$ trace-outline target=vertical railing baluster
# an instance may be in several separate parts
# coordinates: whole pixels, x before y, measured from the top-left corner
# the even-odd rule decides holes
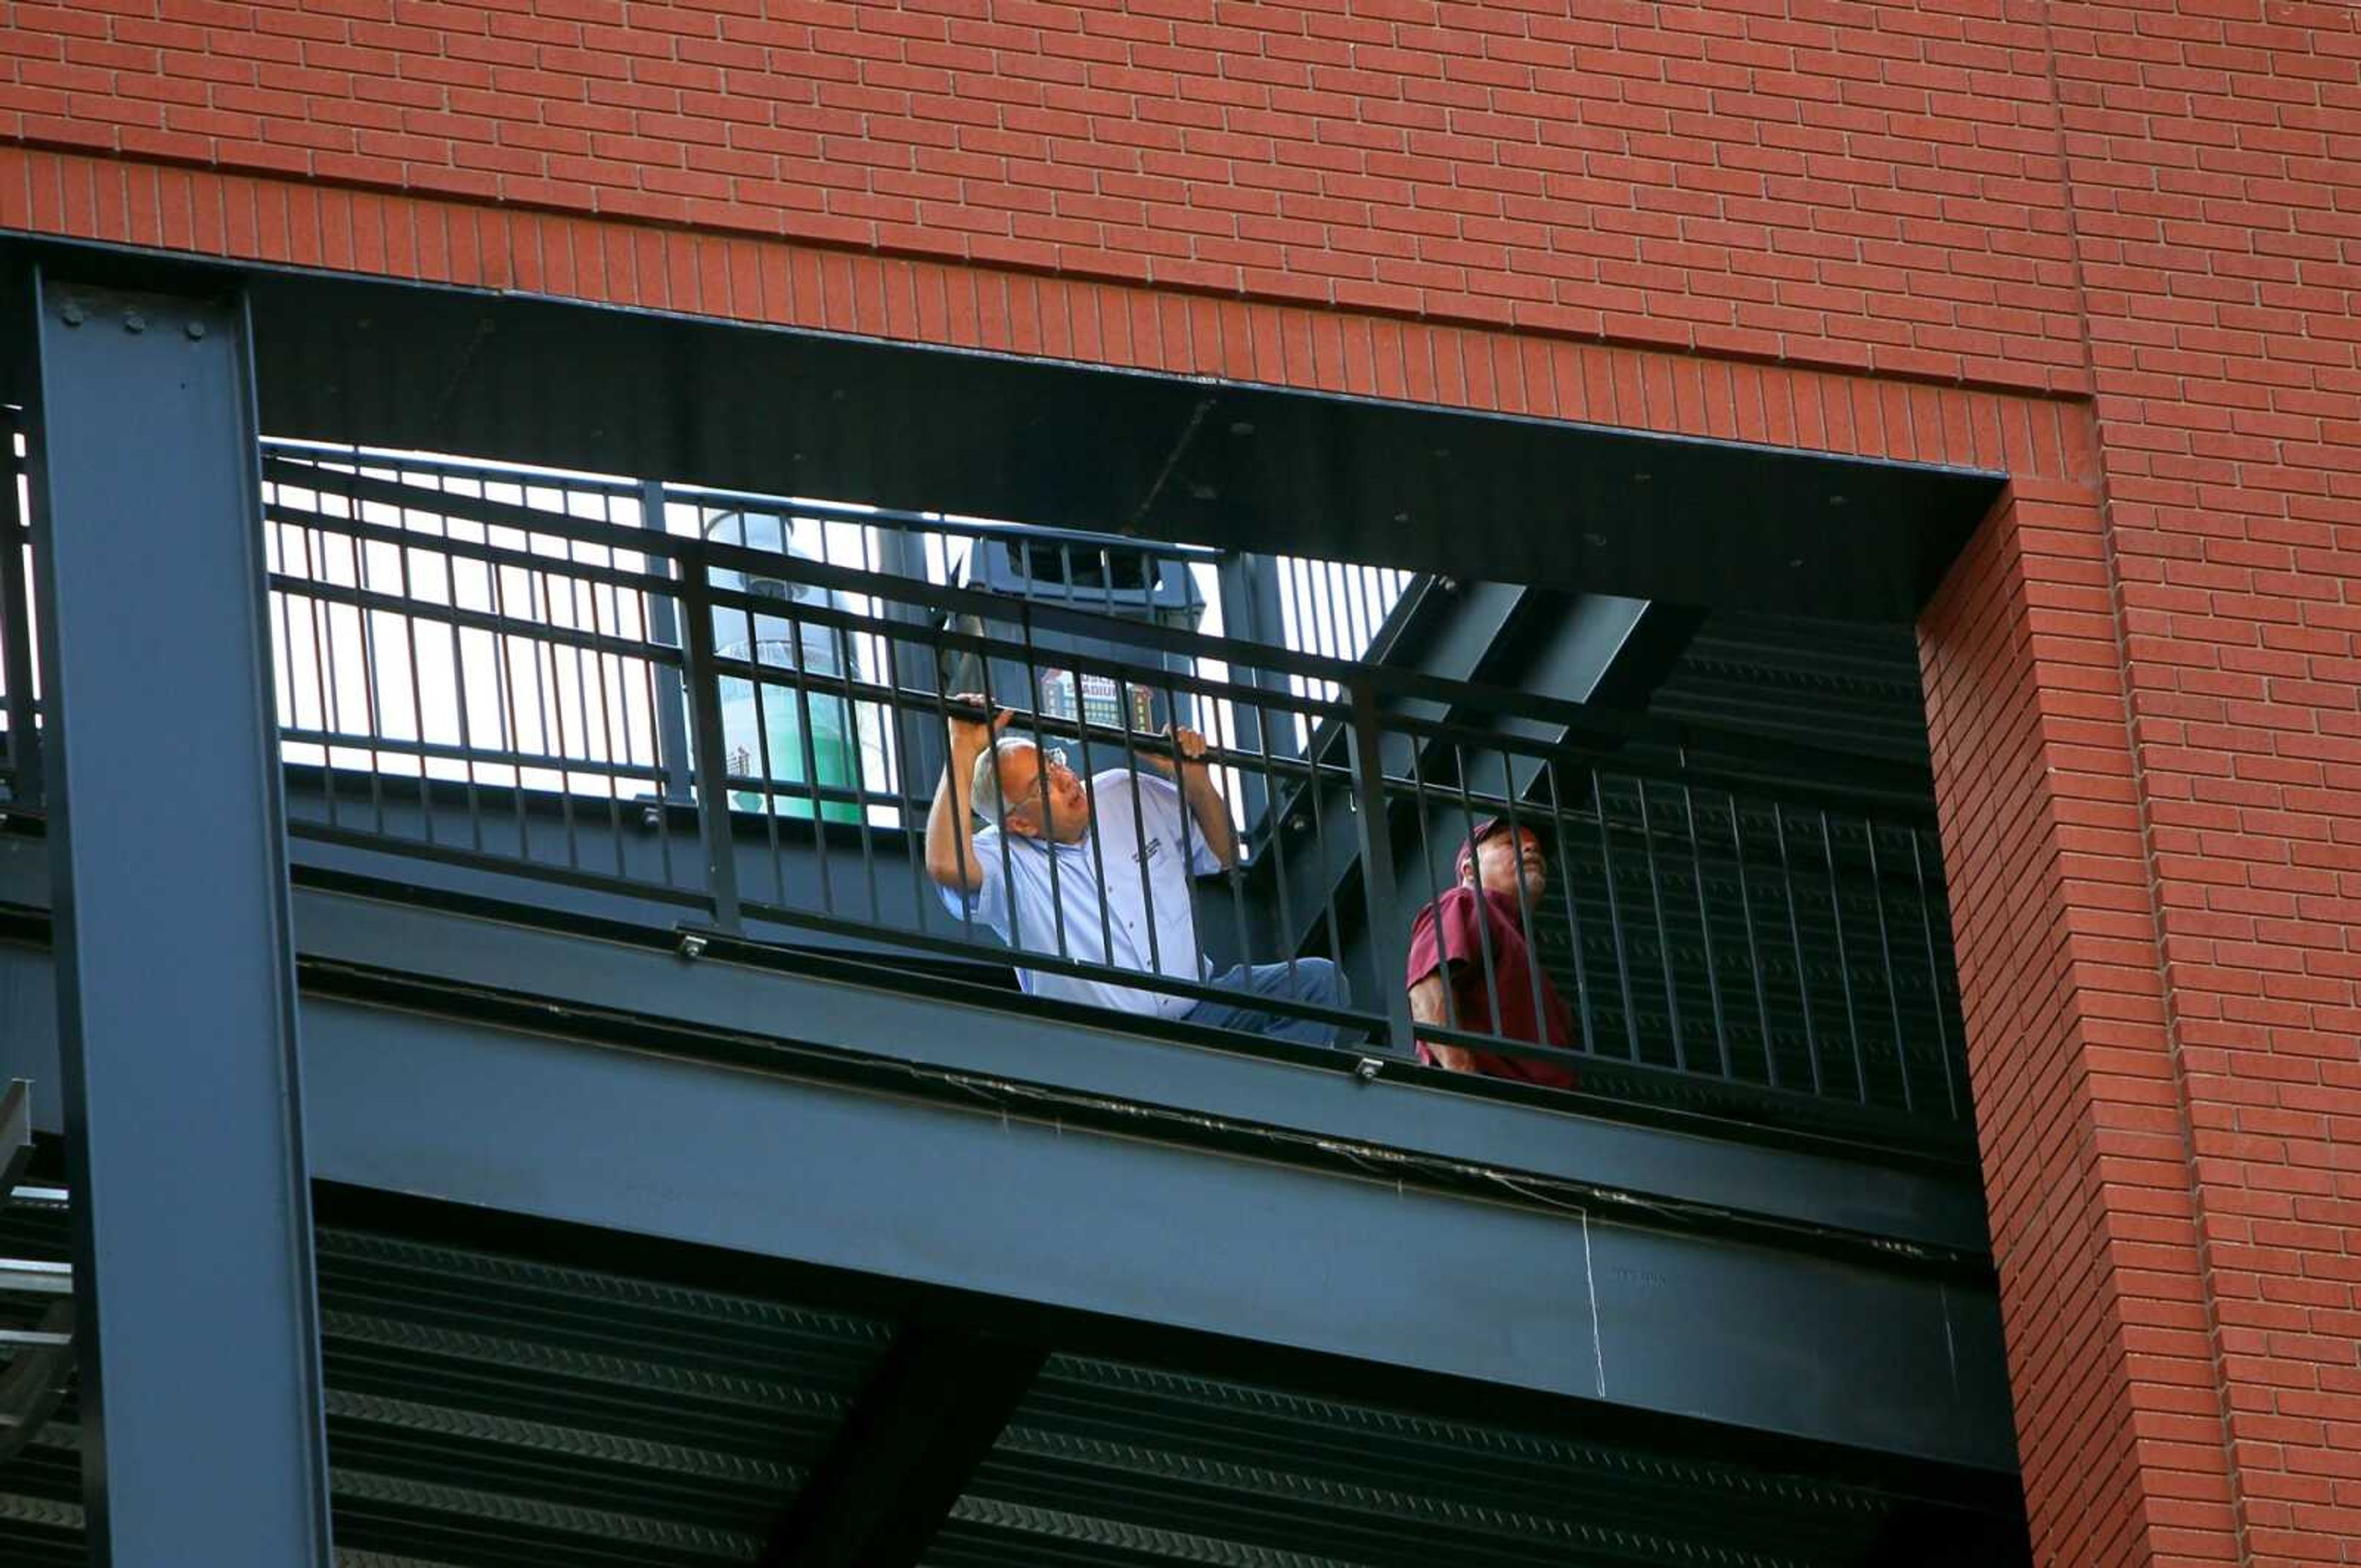
[[[886,695],[884,727],[895,749],[888,754],[895,796],[895,825],[903,834],[913,894],[912,918],[914,928],[923,932],[928,925],[932,902],[924,868],[926,857],[926,828],[923,816],[913,811],[917,792],[908,772],[905,738],[911,734],[900,667],[899,640],[888,634],[879,640]]]
[[[567,748],[562,693],[552,690],[557,686],[557,643],[550,639],[535,638],[529,642],[533,672],[535,713],[544,753],[555,759],[557,801],[569,868],[579,868],[579,851],[572,791],[566,769]],[[538,624],[556,625],[555,592],[558,579],[555,572],[526,569],[529,606],[539,600],[533,612]],[[526,551],[531,554],[532,535],[526,535]],[[548,679],[544,680],[545,658]]]
[[[1066,933],[1064,901],[1060,888],[1060,872],[1051,825],[1049,759],[1047,755],[1042,680],[1035,640],[1030,602],[1020,610],[1019,625],[1030,705],[1034,717],[1033,734],[1036,765],[1035,788],[1038,826],[1048,868],[1055,956],[1064,960],[1074,958]],[[1072,671],[1077,718],[1081,714],[1082,677],[1079,671]],[[1152,900],[1147,899],[1151,942],[1154,947]],[[1147,836],[1142,830],[1138,840],[1144,847]],[[1004,851],[1010,848],[1004,830]],[[987,656],[982,663],[987,667],[991,662]]]
[[[848,732],[845,774],[853,797],[851,806],[872,921],[882,921],[882,906],[865,781],[866,764],[854,674],[855,643],[849,630],[831,624],[821,629],[825,637],[834,643],[842,693],[843,721]],[[797,645],[801,645],[801,630],[796,630]]]
[[[1634,780],[1638,804],[1640,835],[1647,869],[1653,920],[1658,939],[1660,973],[1667,1007],[1668,1023],[1676,1069],[1686,1071],[1688,1067],[1686,1046],[1679,1004],[1667,919],[1666,907],[1648,800],[1648,780],[1641,778]]]
[[[412,532],[405,510],[399,522],[405,538],[397,548],[397,586],[405,608],[402,619],[406,659],[409,674],[413,738],[418,746],[418,803],[423,840],[430,845],[437,842],[430,782],[429,733],[423,718],[424,697],[418,648],[419,616],[416,612],[419,598],[413,577],[411,558],[412,551],[407,536]],[[360,455],[356,448],[352,455],[357,474]]]
[[[1080,772],[1092,823],[1090,837],[1093,873],[1101,893],[1098,900],[1101,929],[1101,955],[1110,964],[1114,959],[1112,901],[1108,894],[1104,838],[1098,825],[1099,802],[1095,780],[1097,770],[1093,758],[1091,729],[1085,722],[1077,726]],[[1133,785],[1131,795],[1137,808],[1137,774],[1130,774]],[[1118,682],[1118,704],[1127,702],[1127,694]],[[1081,672],[1075,671],[1076,688],[1079,698]],[[1038,736],[1037,731],[1037,765],[1040,760],[1038,751]]]
[[[450,685],[468,848],[473,854],[485,852],[481,782],[476,757],[475,719],[467,673],[467,641],[456,618],[461,607],[461,578],[457,558],[451,551],[452,520],[445,510],[432,513],[434,526],[426,537],[441,543],[443,550],[424,552],[436,571],[445,608],[453,615],[451,620],[430,622],[443,630],[450,661]],[[395,483],[409,483],[402,469],[393,470]],[[438,497],[445,493],[439,479],[434,489]]]
[[[1903,1021],[1888,920],[1876,846],[1876,825],[1865,817],[1862,822],[1885,986],[1887,990],[1896,1061],[1905,1112],[1915,1112],[1915,1091],[1908,1064],[1906,1036]]]
[[[598,728],[594,743],[588,725],[592,686],[582,685],[585,717],[585,747],[595,757],[600,757],[611,770],[605,778],[609,836],[615,861],[614,873],[619,879],[626,876],[621,797],[630,761],[628,734],[619,745],[616,734],[616,712],[611,701],[622,678],[622,655],[600,651],[590,654],[590,667],[596,674]],[[620,589],[612,581],[589,587],[590,628],[594,635],[613,637],[620,645],[626,638],[620,611]],[[610,543],[603,547],[603,568],[611,575],[621,571],[616,548]],[[612,496],[600,494],[601,518],[612,526]],[[587,683],[589,677],[582,674],[582,660],[577,652],[577,680]]]
[[[13,794],[19,802],[38,801],[42,793],[40,741],[36,718],[32,649],[35,636],[30,616],[27,587],[30,519],[18,508],[18,488],[12,483],[0,519],[0,682],[5,682]],[[20,472],[25,459],[14,455],[14,443],[24,425],[18,421],[8,425],[12,458],[8,473]]]
[[[750,604],[730,607],[727,612],[740,617],[746,631],[744,660],[748,672],[743,677],[725,674],[719,668],[718,638],[715,667],[712,677],[718,688],[724,680],[746,685],[756,745],[741,776],[757,781],[753,795],[758,803],[773,879],[773,900],[782,907],[792,907],[791,885],[786,875],[778,817],[780,778],[774,769],[768,729],[769,690],[763,678],[759,633],[752,608]],[[722,760],[724,800],[729,802],[734,759],[727,748],[728,736],[724,732]],[[708,622],[725,610],[716,604],[705,611]],[[738,572],[741,594],[749,579],[747,573]],[[740,528],[741,546],[748,531]],[[730,803],[733,825],[735,805]]]
[[[1691,853],[1694,885],[1715,1036],[1721,1076],[1726,1081],[1734,1078],[1730,1032],[1725,1015],[1723,997],[1713,948],[1713,927],[1707,891],[1707,881],[1693,788],[1685,782],[1682,786],[1682,800]]]
[[[1592,773],[1592,795],[1601,850],[1602,875],[1616,967],[1618,993],[1626,1025],[1628,1059],[1637,1063],[1642,1057],[1637,999],[1630,974],[1629,942],[1621,914],[1610,828],[1605,805],[1604,774],[1594,767]]]
[[[1386,1045],[1402,1055],[1413,1054],[1415,1037],[1407,991],[1399,981],[1407,970],[1406,935],[1395,921],[1399,910],[1378,713],[1372,684],[1365,675],[1349,683],[1348,749],[1357,814],[1367,928],[1376,984],[1386,996]]]
[[[832,916],[836,908],[827,818],[810,690],[811,674],[805,655],[802,620],[789,609],[782,618],[786,621],[789,649],[786,671],[796,716],[805,787],[809,803],[817,878],[823,913]],[[759,629],[750,614],[750,652],[756,656],[755,668],[759,674]],[[792,598],[783,603],[792,607]]]
[[[510,658],[512,638],[507,628],[510,622],[501,565],[488,558],[486,567],[493,623],[494,687],[499,705],[502,747],[510,760],[511,813],[518,836],[518,859],[532,861],[531,830],[524,802],[523,748],[515,703]],[[488,548],[491,543],[491,526],[481,525],[482,542]]]
[[[1336,903],[1337,878],[1331,874],[1323,854],[1320,881],[1323,903],[1330,959],[1343,973],[1341,923]],[[1321,774],[1324,770],[1319,755],[1307,753],[1309,784],[1304,795],[1310,803],[1312,842],[1316,845],[1327,844]],[[1311,727],[1310,716],[1299,707],[1296,714],[1307,732]]]
[[[1736,795],[1728,795],[1733,857],[1737,872],[1741,910],[1747,940],[1748,961],[1756,1004],[1767,1079],[1772,1088],[1782,1086],[1767,996],[1767,973],[1763,966],[1751,902],[1740,807]]]
[[[1117,722],[1124,750],[1126,773],[1130,784],[1126,794],[1132,804],[1134,841],[1144,853],[1148,841],[1140,788],[1140,764],[1134,719],[1135,691],[1132,683],[1126,680],[1116,682]],[[1152,879],[1146,875],[1143,861],[1139,881],[1142,919],[1148,935],[1150,969],[1161,974],[1160,941],[1153,906]],[[1076,689],[1079,707],[1081,672],[1075,671]],[[1111,937],[1106,952],[1112,957]]]
[[[363,679],[364,717],[370,740],[368,786],[374,833],[382,838],[388,830],[382,776],[383,755],[379,743],[384,739],[379,707],[379,678],[374,612],[367,600],[372,591],[365,544],[360,534],[360,506],[357,493],[357,477],[348,469],[344,476],[346,534],[352,555],[355,585],[359,594],[355,609],[358,622]]]
[[[1231,790],[1218,791],[1228,820],[1233,846],[1232,859],[1223,874],[1229,892],[1239,963],[1253,963],[1255,948],[1245,895],[1248,839],[1239,826]],[[1235,756],[1235,705],[1215,702],[1200,690],[1194,694],[1209,729],[1208,747],[1226,757]],[[1295,959],[1290,947],[1283,959],[1291,994],[1294,991]],[[1230,775],[1234,789],[1243,782],[1236,767],[1224,762],[1221,771]],[[1230,715],[1230,723],[1224,723],[1224,714]]]
[[[1478,941],[1478,953],[1488,1012],[1484,1034],[1501,1034],[1505,1013],[1499,989],[1496,962],[1490,936],[1488,903],[1482,895],[1480,863],[1475,867],[1477,877],[1477,905],[1472,913]],[[1477,820],[1474,803],[1467,779],[1466,755],[1465,746],[1455,743],[1452,747],[1455,790],[1461,810],[1461,828],[1457,841],[1461,845],[1470,844]],[[1411,750],[1416,751],[1416,740],[1412,738]]]
[[[1343,608],[1343,623],[1348,644],[1341,650],[1343,658],[1357,658],[1367,646],[1362,612],[1364,608],[1358,592],[1359,581],[1357,569],[1348,565],[1338,565],[1337,598]]]
[[[297,533],[302,542],[302,580],[313,586],[313,591],[305,594],[306,620],[313,645],[314,688],[318,702],[323,745],[323,790],[328,825],[341,826],[335,776],[335,739],[338,730],[331,639],[321,628],[329,612],[329,602],[323,590],[329,587],[324,572],[315,564],[313,542],[321,531],[310,526],[298,526]],[[324,543],[318,554],[324,555]]]
[[[1315,595],[1319,613],[1318,627],[1322,634],[1322,652],[1331,657],[1343,657],[1338,634],[1338,624],[1334,607],[1331,579],[1325,563],[1320,563],[1314,571],[1312,583],[1312,593]]]
[[[1773,801],[1772,808],[1799,996],[1799,1009],[1804,1026],[1807,1060],[1814,1095],[1824,1093],[1823,1070],[1818,1049],[1807,973],[1808,959],[1801,938],[1795,877],[1786,833],[1784,805]]]
[[[1182,762],[1176,741],[1169,740],[1171,781],[1180,796],[1177,814],[1180,824],[1180,885],[1186,902],[1182,909],[1190,939],[1190,964],[1192,981],[1203,981],[1203,942],[1199,938],[1194,879],[1191,873],[1194,840],[1202,829],[1195,823],[1182,782]],[[1178,730],[1178,704],[1169,682],[1161,687],[1167,706],[1167,729]],[[1129,696],[1118,682],[1118,702],[1126,702]],[[1077,674],[1077,698],[1081,691],[1079,671]]]
[[[685,540],[675,546],[682,566],[678,577],[684,682],[688,696],[696,806],[706,865],[707,885],[717,926],[731,933],[742,929],[732,817],[728,794],[724,730],[720,709],[708,587],[709,577],[701,540],[693,545]]]
[[[1002,707],[993,689],[992,660],[988,652],[978,657],[977,667],[984,698],[984,718],[987,728],[985,754],[993,758],[990,767],[995,780],[994,796],[997,803],[992,824],[998,835],[1005,909],[1008,921],[1007,946],[1020,951],[1024,946],[1022,914],[1016,882],[1016,858],[1014,838],[1007,827],[1009,803],[998,784],[1000,770],[999,740],[1002,732],[989,727]],[[1040,735],[1037,716],[1032,732],[1038,765]]]
[[[1406,747],[1412,796],[1414,831],[1418,839],[1427,896],[1421,912],[1432,911],[1435,927],[1437,974],[1444,1001],[1445,1027],[1456,1030],[1466,1026],[1459,1015],[1455,987],[1451,981],[1449,954],[1445,948],[1440,904],[1444,893],[1435,871],[1431,824],[1435,820],[1423,775],[1422,747],[1415,734],[1406,737],[1411,743]],[[1408,979],[1408,959],[1405,955],[1404,978]]]
[[[1300,649],[1308,645],[1310,633],[1305,619],[1298,573],[1300,564],[1294,557],[1279,557],[1277,563],[1281,571],[1286,615],[1282,630],[1285,639],[1291,639],[1291,645]],[[1301,676],[1293,676],[1299,695],[1309,695]]]
[[[932,684],[936,716],[946,740],[945,779],[935,785],[939,792],[947,787],[954,810],[962,786],[972,782],[956,780],[949,745],[950,709],[943,678],[938,674]],[[972,871],[981,880],[982,865],[970,866],[969,832],[974,813],[972,795],[969,810],[950,825],[959,886],[964,888]],[[972,894],[961,897],[959,912],[961,939],[971,943],[975,941],[974,898]],[[979,682],[985,686],[984,720],[987,726],[987,754],[994,756],[996,770],[997,739],[988,729],[994,711],[989,700],[988,679]],[[939,641],[935,644],[935,667],[939,673],[945,657]],[[927,825],[922,822],[918,828],[922,854]],[[930,817],[932,807],[931,796],[928,806]],[[1011,945],[1015,947],[1013,925]],[[1004,867],[1008,860],[1004,852]]]
[[[1502,793],[1510,838],[1518,858],[1517,897],[1521,933],[1525,940],[1532,1019],[1540,1036],[1534,1043],[1547,1045],[1559,1044],[1547,1038],[1549,1019],[1543,998],[1543,979],[1534,908],[1522,874],[1522,840],[1525,830],[1519,817],[1518,801],[1520,793],[1514,774],[1515,758],[1505,751],[1501,752]]]
[[[1554,844],[1559,871],[1559,880],[1567,911],[1570,954],[1576,993],[1576,1013],[1581,1031],[1582,1049],[1588,1055],[1596,1052],[1592,996],[1587,980],[1582,925],[1575,885],[1576,880],[1565,828],[1565,816],[1557,783],[1557,761],[1554,757],[1543,763],[1543,775],[1547,787]]]
[[[1847,1034],[1852,1058],[1859,1102],[1866,1105],[1870,1101],[1863,1050],[1844,930],[1842,904],[1837,862],[1828,810],[1823,807],[1817,813],[1827,872],[1838,970],[1842,988]]]
[[[686,800],[691,797],[691,762],[688,751],[682,672],[660,663],[653,667],[655,729],[663,795],[666,800]],[[662,594],[647,594],[644,602],[650,640],[663,646],[682,646],[674,601]],[[669,538],[666,492],[662,480],[649,479],[640,482],[640,527],[662,538]],[[669,554],[657,558],[677,578],[686,567]]]
[[[1269,805],[1263,817],[1271,860],[1273,892],[1278,909],[1279,941],[1292,982],[1299,942],[1293,915],[1286,846],[1286,824],[1279,808],[1282,798],[1268,744],[1268,717],[1259,703],[1251,705],[1253,738],[1261,764],[1264,800]]]

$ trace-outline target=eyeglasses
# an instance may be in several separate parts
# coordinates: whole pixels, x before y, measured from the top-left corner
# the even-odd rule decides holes
[[[1015,794],[1018,804],[1039,794],[1051,768],[1072,772],[1068,762],[1068,750],[1062,746],[1035,746],[1038,765],[1034,779]]]

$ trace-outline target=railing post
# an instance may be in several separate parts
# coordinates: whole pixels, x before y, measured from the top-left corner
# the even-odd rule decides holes
[[[947,759],[947,739],[941,723],[927,708],[906,712],[896,704],[893,717],[900,808],[906,816],[923,815]],[[893,637],[890,625],[926,626],[928,613],[919,603],[888,600],[878,610],[890,627],[882,639],[887,652],[887,668],[880,674],[881,684],[935,694],[941,685],[936,647],[928,641]],[[929,582],[924,536],[912,529],[878,527],[873,535],[879,541],[879,572],[922,585]]]
[[[42,795],[39,737],[35,722],[32,650],[34,633],[28,611],[26,573],[28,521],[14,504],[14,485],[0,518],[0,682],[5,682],[11,793],[17,801],[38,801]],[[18,432],[13,425],[0,424],[0,438],[13,441]],[[13,454],[6,471],[13,474],[16,467]]]
[[[663,780],[663,798],[668,802],[685,802],[691,798],[691,778],[683,702],[683,675],[667,664],[658,663],[654,670],[658,759]],[[651,640],[658,644],[682,647],[675,602],[657,594],[648,598]],[[641,521],[642,528],[660,535],[666,533],[666,497],[663,480],[648,479],[641,482]],[[661,557],[676,579],[683,575],[679,562]]]
[[[677,559],[684,679],[687,687],[690,740],[700,842],[706,861],[707,883],[717,926],[734,932],[741,927],[734,838],[727,786],[728,768],[717,674],[711,610],[705,593],[708,578],[702,550],[692,547],[683,550]]]
[[[1277,564],[1272,555],[1257,553],[1225,554],[1215,569],[1224,637],[1275,648],[1286,647],[1285,628],[1280,615]],[[1301,751],[1290,724],[1265,725],[1260,708],[1243,704],[1232,706],[1236,748],[1252,752],[1268,744],[1271,756],[1293,758]],[[1280,825],[1270,815],[1276,806],[1271,785],[1264,779],[1250,775],[1241,779],[1247,828],[1268,822],[1275,833]],[[1286,675],[1255,667],[1241,677],[1255,686],[1283,693],[1288,690]]]
[[[1374,981],[1384,998],[1383,1012],[1388,1021],[1386,1045],[1405,1057],[1414,1053],[1412,1022],[1404,979],[1408,959],[1408,932],[1400,911],[1384,773],[1382,736],[1374,687],[1365,677],[1352,681],[1348,689],[1351,718],[1348,738],[1367,935]]]

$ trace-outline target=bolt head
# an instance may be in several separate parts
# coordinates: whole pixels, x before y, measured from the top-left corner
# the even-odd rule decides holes
[[[207,326],[201,321],[192,320],[186,323],[185,331],[188,337],[193,341],[203,339],[207,334]]]
[[[67,300],[60,308],[60,318],[68,327],[79,327],[86,318],[85,311],[80,302],[73,300]]]
[[[144,333],[147,323],[143,315],[136,311],[126,313],[124,323],[126,331],[134,334]]]

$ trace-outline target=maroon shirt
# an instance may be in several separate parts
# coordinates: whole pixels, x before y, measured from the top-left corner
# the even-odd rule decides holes
[[[1412,928],[1405,984],[1415,985],[1449,959],[1458,966],[1450,970],[1452,1026],[1467,1032],[1494,1034],[1511,1040],[1570,1048],[1576,1037],[1573,1017],[1545,970],[1539,972],[1541,1019],[1534,1014],[1535,970],[1516,897],[1462,884],[1422,910]],[[1559,1088],[1577,1087],[1578,1078],[1572,1063],[1472,1049],[1470,1054],[1481,1074]],[[1499,1005],[1497,1017],[1486,992],[1486,943]],[[1426,1044],[1420,1041],[1417,1053],[1423,1063],[1435,1060]]]

